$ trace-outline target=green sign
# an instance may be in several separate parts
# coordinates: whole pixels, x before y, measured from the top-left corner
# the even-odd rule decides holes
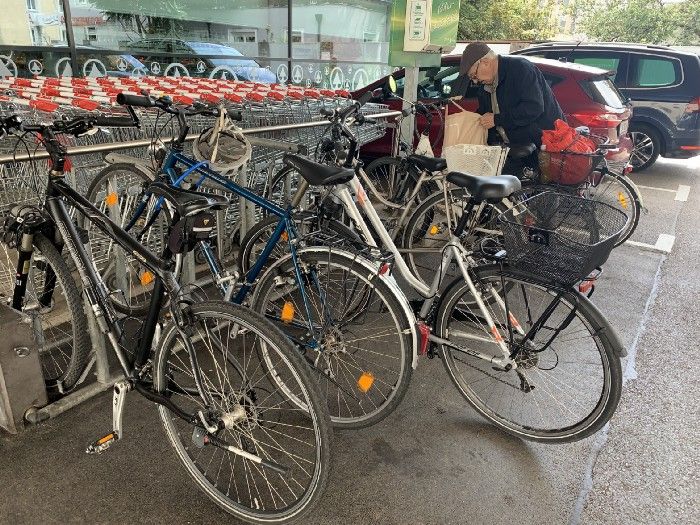
[[[460,0],[424,0],[420,6],[412,5],[412,0],[394,0],[391,18],[391,25],[389,55],[389,65],[401,67],[426,66],[439,66],[441,54],[454,48],[456,41],[459,16]],[[417,51],[406,51],[405,33],[406,29],[407,8],[413,10],[408,16],[413,16],[411,21],[415,22],[416,7],[422,8],[426,4],[430,15],[425,23],[430,26],[424,35],[417,27],[410,25],[414,35],[420,34],[424,38],[419,42],[411,41],[409,45]]]

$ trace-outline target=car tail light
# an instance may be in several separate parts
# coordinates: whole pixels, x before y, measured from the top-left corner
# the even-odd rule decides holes
[[[685,109],[685,113],[692,113],[699,112],[700,110],[700,97],[697,97],[689,102],[686,107]]]
[[[612,113],[575,113],[571,115],[578,120],[584,125],[594,128],[616,128],[624,119],[620,114]]]

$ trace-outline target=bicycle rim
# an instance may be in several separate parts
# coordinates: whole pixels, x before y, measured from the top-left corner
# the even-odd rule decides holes
[[[504,309],[498,306],[507,299],[510,312],[527,334],[550,304],[557,306],[529,343],[523,343],[523,337],[518,335],[509,347],[514,352],[518,368],[508,371],[502,370],[492,364],[445,345],[441,349],[449,375],[460,392],[479,413],[500,428],[526,439],[553,442],[575,441],[594,433],[609,420],[618,402],[621,388],[621,365],[604,333],[609,327],[601,326],[588,301],[572,291],[567,292],[555,303],[556,292],[543,285],[530,282],[527,277],[512,273],[504,273],[506,294],[501,285],[501,276],[496,268],[476,269],[477,289],[488,295],[498,294],[501,299],[488,302],[487,309],[508,342],[508,326],[516,331],[513,323],[508,323]],[[484,316],[472,302],[466,283],[458,283],[446,293],[437,318],[437,330],[453,343],[490,356],[502,356],[484,320]]]
[[[328,427],[320,397],[304,363],[282,335],[259,315],[240,306],[223,303],[203,303],[192,308],[194,321],[189,338],[195,352],[207,403],[197,389],[190,357],[174,327],[166,332],[156,360],[156,389],[161,392],[167,392],[177,407],[190,414],[200,411],[211,419],[227,415],[236,421],[213,434],[180,418],[163,406],[159,406],[159,412],[168,437],[188,472],[207,495],[226,511],[247,521],[257,523],[283,523],[297,518],[311,509],[323,491],[328,473],[330,449]],[[284,475],[264,465],[223,448],[231,445],[288,470]],[[303,404],[303,408],[292,402],[276,386],[281,379]],[[273,366],[264,366],[260,358],[264,352]]]
[[[304,291],[311,311],[311,321],[305,309],[304,297],[294,275],[294,267],[289,257],[280,261],[261,278],[252,307],[263,313],[286,333],[314,366],[321,392],[326,398],[332,422],[337,427],[359,428],[376,423],[393,411],[405,393],[411,375],[410,342],[410,328],[403,312],[389,287],[379,280],[369,280],[367,267],[328,250],[298,251]]]

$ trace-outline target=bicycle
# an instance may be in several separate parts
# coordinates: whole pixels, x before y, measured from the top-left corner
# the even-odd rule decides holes
[[[564,203],[556,206],[567,220],[551,232],[535,223],[518,227],[533,230],[533,243],[563,235],[573,232],[588,239],[577,243],[583,255],[589,255],[588,264],[573,265],[575,276],[566,273],[559,278],[543,275],[540,269],[552,265],[545,259],[523,271],[520,260],[530,252],[512,245],[513,250],[468,249],[462,239],[471,235],[479,209],[512,196],[520,187],[520,181],[513,176],[479,177],[450,172],[446,180],[471,195],[466,209],[457,220],[450,205],[445,205],[448,239],[440,249],[441,260],[434,265],[430,287],[410,270],[360,182],[361,163],[355,162],[356,142],[345,121],[350,115],[334,112],[329,118],[351,141],[347,164],[349,180],[338,180],[328,187],[328,199],[339,202],[368,245],[376,242],[394,256],[394,266],[410,288],[422,297],[416,304],[421,354],[440,355],[457,390],[478,412],[499,427],[525,439],[552,443],[576,441],[595,433],[610,419],[619,401],[622,379],[620,360],[626,353],[616,333],[588,298],[574,288],[575,282],[596,279],[589,272],[605,260],[622,228],[624,215],[607,205],[578,198],[549,193],[534,198],[570,199],[584,211],[567,215]],[[275,312],[294,290],[294,285],[283,278],[289,274],[289,254],[276,261],[262,278],[256,290],[256,305]],[[331,168],[287,154],[287,162],[297,168],[303,178],[293,200],[297,201],[308,185],[318,184],[317,174]],[[440,293],[442,282],[452,262],[457,266],[460,275]],[[514,207],[525,218],[537,202],[528,199]],[[567,253],[558,271],[579,258],[576,252]],[[583,226],[574,221],[583,215],[590,220]],[[445,184],[442,191],[445,199],[450,195]],[[491,261],[489,265],[477,264],[477,259]]]
[[[188,129],[186,117],[204,110],[175,108],[170,100],[120,94],[117,101],[128,107],[153,107],[176,116],[180,126],[180,135],[163,154],[158,179],[174,188],[190,180],[195,189],[206,182],[243,197],[270,214],[274,227],[262,251],[250,270],[241,274],[228,272],[212,249],[209,238],[201,240],[196,244],[213,277],[213,282],[225,299],[240,304],[246,302],[255,309],[254,296],[248,297],[253,287],[260,282],[268,261],[281,244],[286,246],[291,254],[292,279],[300,291],[299,295],[286,302],[281,310],[267,316],[277,321],[315,371],[329,405],[333,426],[359,428],[373,424],[384,418],[402,399],[411,375],[411,348],[417,345],[412,310],[394,280],[380,272],[383,261],[380,254],[367,250],[362,251],[314,246],[312,233],[325,222],[307,222],[306,215],[296,214],[297,202],[282,208],[210,169],[205,161],[196,161],[181,152]],[[121,222],[138,240],[147,236],[157,244],[161,236],[149,229],[159,220],[167,224],[167,210],[152,197],[150,177],[131,169],[138,184],[123,186],[118,182],[107,192],[90,193],[87,198],[105,210],[112,202]],[[137,267],[128,273],[138,277],[130,280],[142,283],[145,272],[140,261],[125,253],[121,256]],[[347,177],[346,169],[329,167],[318,175],[329,180],[340,180]],[[354,352],[342,352],[338,342],[351,332],[355,334]],[[141,304],[150,293],[150,289],[137,288],[136,297]],[[129,300],[134,296],[120,296],[122,310],[130,308]],[[376,346],[384,347],[386,352],[376,353]],[[109,252],[109,260],[119,255]],[[300,223],[305,231],[296,228]],[[103,252],[112,248],[105,245]],[[365,321],[372,319],[372,326]]]
[[[254,311],[230,303],[210,301],[193,304],[185,298],[172,270],[176,261],[193,248],[195,239],[208,235],[214,227],[213,212],[229,206],[228,199],[153,184],[150,191],[172,204],[173,222],[161,257],[154,255],[63,181],[67,150],[56,137],[63,134],[83,135],[100,126],[134,126],[133,118],[90,116],[37,125],[24,125],[16,118],[1,119],[0,126],[4,132],[33,133],[48,152],[51,160],[45,200],[38,206],[25,209],[6,224],[5,239],[20,250],[13,304],[22,304],[34,247],[51,247],[59,255],[66,248],[80,276],[88,309],[117,360],[123,376],[113,387],[113,430],[87,447],[87,453],[101,453],[123,438],[122,417],[126,394],[133,389],[156,404],[167,438],[195,483],[223,510],[250,523],[286,522],[306,514],[319,500],[326,484],[329,469],[331,428],[317,384],[312,380],[306,363],[277,328]],[[105,236],[141,261],[156,276],[146,319],[140,329],[135,352],[124,347],[125,330],[110,301],[110,292],[94,267],[67,207],[71,207],[103,232]],[[48,270],[41,296],[43,304],[51,305],[53,277]],[[76,286],[66,281],[67,297],[81,298]],[[164,324],[160,323],[166,295],[169,299]],[[74,349],[75,355],[85,356],[88,348]]]

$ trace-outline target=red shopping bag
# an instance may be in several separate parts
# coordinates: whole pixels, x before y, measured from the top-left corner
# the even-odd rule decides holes
[[[555,130],[544,130],[542,136],[542,143],[543,147],[539,154],[540,169],[543,182],[550,182],[568,185],[577,185],[587,181],[594,167],[595,157],[590,155],[596,151],[596,145],[591,139],[578,134],[576,130],[558,118],[555,122]]]

